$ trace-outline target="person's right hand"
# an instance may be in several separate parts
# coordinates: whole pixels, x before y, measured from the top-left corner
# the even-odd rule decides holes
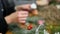
[[[29,10],[30,8],[30,4],[25,4],[27,5],[20,5],[15,7],[15,10],[17,10],[13,13],[5,17],[5,19],[8,25],[9,24],[11,23],[14,22],[12,23],[17,22],[21,23],[23,18],[25,21],[28,15],[28,11],[22,11],[21,8],[24,9],[25,9]]]
[[[25,23],[28,16],[28,11],[25,11],[28,10],[30,10],[30,4],[28,4],[24,5],[16,6],[15,8],[18,13],[17,15],[18,19],[18,22],[21,23]],[[23,9],[27,9],[25,10],[21,10]]]
[[[19,11],[18,14],[17,18],[18,16],[18,22],[21,23],[25,23],[28,16],[28,11]]]
[[[15,7],[16,12],[17,11],[20,11],[22,9],[20,8],[30,10],[30,4],[26,4],[24,5],[19,5]]]

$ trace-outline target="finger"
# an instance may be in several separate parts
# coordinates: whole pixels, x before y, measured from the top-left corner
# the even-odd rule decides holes
[[[28,14],[28,12],[26,11],[18,11],[18,18],[19,24],[21,22],[25,22],[27,18]]]
[[[29,10],[30,8],[30,4],[26,4],[24,5],[20,5],[15,7],[15,10],[20,10],[22,9],[20,8],[25,9]]]
[[[27,17],[28,15],[28,11],[18,11],[18,17]]]

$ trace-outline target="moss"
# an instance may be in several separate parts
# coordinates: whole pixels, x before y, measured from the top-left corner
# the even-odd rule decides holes
[[[51,5],[50,6],[42,7],[38,6],[39,15],[43,17],[45,19],[46,23],[45,22],[46,26],[46,29],[50,30],[52,33],[56,31],[54,30],[59,30],[60,25],[60,12],[55,6]],[[59,26],[59,27],[56,28],[55,26]],[[53,28],[50,27],[51,25],[52,27]]]

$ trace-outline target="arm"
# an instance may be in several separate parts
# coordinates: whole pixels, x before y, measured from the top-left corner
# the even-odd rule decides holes
[[[1,32],[0,34],[2,34]]]
[[[8,25],[9,24],[13,22],[16,22],[17,20],[17,12],[15,12],[11,14],[10,15],[5,17],[5,19]]]

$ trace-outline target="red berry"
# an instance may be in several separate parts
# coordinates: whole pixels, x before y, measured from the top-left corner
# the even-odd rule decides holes
[[[31,30],[33,28],[32,25],[30,25],[26,28],[29,30]]]

